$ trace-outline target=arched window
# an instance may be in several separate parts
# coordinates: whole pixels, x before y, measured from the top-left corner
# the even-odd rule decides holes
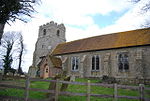
[[[95,70],[95,56],[93,56],[92,59],[92,70]]]
[[[72,57],[71,59],[72,69],[73,71],[77,71],[79,68],[79,58],[77,57]]]
[[[46,35],[46,29],[43,30],[43,35]]]
[[[48,65],[46,63],[44,66],[45,73],[48,73],[49,72]]]
[[[60,30],[57,30],[57,36],[60,36]]]
[[[100,59],[98,55],[96,55],[92,57],[92,71],[97,70],[101,69],[100,68],[100,64],[99,66]]]
[[[128,55],[127,53],[120,53],[118,57],[118,65],[119,71],[125,71],[129,70],[129,66]]]
[[[46,68],[46,73],[48,73],[48,68]]]
[[[96,56],[96,70],[99,70],[99,56]]]

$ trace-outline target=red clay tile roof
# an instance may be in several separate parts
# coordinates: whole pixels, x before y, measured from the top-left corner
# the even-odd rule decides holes
[[[135,46],[146,45],[150,45],[150,28],[145,28],[147,29],[141,29],[129,31],[123,32],[121,32],[110,34],[98,36],[82,39],[73,41],[60,44],[56,47],[52,53],[52,55],[60,55],[64,54],[80,52],[89,51],[99,50],[108,49],[116,48],[127,47]]]
[[[49,55],[49,57],[51,60],[51,61],[53,64],[55,68],[61,68],[62,67],[62,63],[61,59],[53,56]]]

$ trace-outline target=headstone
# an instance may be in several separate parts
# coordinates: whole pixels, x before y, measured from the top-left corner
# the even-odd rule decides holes
[[[70,77],[70,81],[73,81],[74,83],[75,79],[75,76],[73,75],[71,76]]]
[[[68,84],[64,84],[64,82],[61,87],[60,91],[66,91],[68,87]],[[65,78],[64,77],[64,81],[70,81],[71,77],[69,76]]]

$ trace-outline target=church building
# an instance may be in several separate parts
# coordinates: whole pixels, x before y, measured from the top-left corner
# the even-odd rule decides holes
[[[58,58],[62,61],[58,63],[62,65],[61,66],[59,65],[62,71],[66,71],[68,75],[73,75],[77,77],[96,77],[100,78],[104,76],[114,77],[118,80],[122,81],[141,82],[150,83],[150,28],[145,28],[147,29],[139,29],[130,31],[114,33],[103,35],[87,38],[73,41],[69,42],[61,42],[58,44],[56,46],[47,56]],[[44,72],[41,68],[40,72]]]

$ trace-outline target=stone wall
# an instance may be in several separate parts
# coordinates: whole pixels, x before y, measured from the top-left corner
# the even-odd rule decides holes
[[[63,64],[63,68],[68,71],[68,75],[74,75],[80,77],[101,77],[104,75],[110,76],[111,77],[120,78],[124,79],[129,78],[141,80],[143,79],[147,80],[145,82],[148,80],[150,80],[150,46],[140,46],[140,47],[122,48],[119,49],[105,50],[98,51],[86,52],[71,54],[62,55],[62,62],[66,57],[67,59]],[[127,52],[129,57],[129,69],[128,71],[120,72],[118,69],[118,53],[120,53],[121,52]],[[98,71],[91,71],[92,64],[91,60],[93,55],[99,55],[100,59],[100,70]],[[71,57],[79,57],[79,67],[78,71],[72,71],[71,68]],[[133,81],[132,79],[131,81]],[[134,82],[136,82],[135,80]]]
[[[28,76],[32,77],[36,77],[37,73],[37,69],[35,67],[31,66],[29,67]]]

